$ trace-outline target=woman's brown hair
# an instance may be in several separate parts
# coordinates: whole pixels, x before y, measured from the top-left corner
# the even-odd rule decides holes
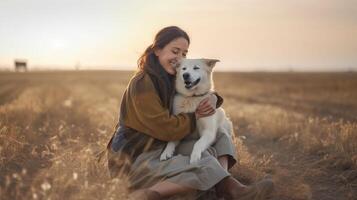
[[[138,74],[143,72],[149,74],[160,97],[165,107],[169,108],[171,111],[173,97],[175,93],[175,90],[173,80],[174,76],[167,74],[163,68],[160,64],[157,57],[154,52],[155,50],[164,48],[167,44],[176,39],[181,37],[185,38],[190,45],[190,40],[188,34],[177,26],[171,26],[161,29],[156,35],[153,44],[148,47],[138,60]]]
[[[175,39],[182,37],[186,39],[189,45],[190,43],[190,39],[187,33],[180,28],[176,26],[170,26],[162,29],[157,33],[154,39],[153,44],[147,47],[143,54],[139,57],[138,62],[137,61],[139,71],[144,71],[148,70],[151,71],[149,68],[153,67],[158,64],[157,57],[154,52],[157,49],[161,49],[163,48],[169,43]]]

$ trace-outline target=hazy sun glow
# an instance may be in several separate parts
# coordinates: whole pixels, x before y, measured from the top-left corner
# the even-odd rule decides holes
[[[52,46],[56,49],[64,49],[67,45],[65,40],[61,40],[55,39],[56,40],[52,40]]]
[[[353,0],[340,1],[336,0],[302,0],[298,1],[290,0],[224,0],[220,1],[208,0],[203,2],[198,0],[144,1],[105,0],[101,1],[91,0],[84,1],[78,0],[1,0],[0,5],[0,67],[11,67],[14,58],[24,58],[28,60],[31,67],[62,67],[73,68],[79,61],[82,66],[93,67],[115,67],[119,69],[134,69],[137,59],[146,47],[150,45],[156,32],[167,25],[175,25],[179,26],[188,32],[192,41],[189,51],[188,57],[201,57],[218,58],[222,62],[218,65],[221,70],[285,70],[289,69],[300,70],[336,70],[357,69],[357,1]]]

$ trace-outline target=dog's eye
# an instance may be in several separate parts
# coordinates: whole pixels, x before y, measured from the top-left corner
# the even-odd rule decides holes
[[[183,69],[182,67],[182,70],[186,70],[185,66]]]
[[[193,69],[195,70],[200,69],[200,68],[196,66],[195,65]]]

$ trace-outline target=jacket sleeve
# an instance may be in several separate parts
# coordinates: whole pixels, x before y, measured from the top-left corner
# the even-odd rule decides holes
[[[169,141],[180,140],[190,133],[194,131],[196,121],[194,113],[181,113],[177,115],[171,115],[168,109],[164,107],[156,91],[152,82],[146,78],[147,79],[136,83],[129,87],[129,93],[127,101],[129,107],[126,124],[130,127],[160,140]]]

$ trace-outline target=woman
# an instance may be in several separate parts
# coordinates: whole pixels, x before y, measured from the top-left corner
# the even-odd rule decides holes
[[[189,164],[189,158],[193,145],[198,138],[195,128],[196,119],[214,114],[216,106],[220,106],[224,100],[216,94],[202,101],[194,113],[183,113],[176,115],[171,115],[172,103],[175,92],[174,80],[176,72],[174,67],[180,59],[186,57],[190,41],[189,36],[180,28],[172,26],[160,30],[155,37],[153,44],[148,47],[138,61],[138,72],[132,77],[123,96],[120,109],[120,117],[113,136],[108,144],[108,166],[112,177],[125,174],[129,181],[129,189],[140,189],[132,194],[133,198],[142,199],[160,199],[179,194],[197,191],[205,191],[215,186],[217,194],[227,199],[247,199],[259,196],[264,197],[272,190],[272,182],[268,179],[251,186],[245,186],[233,178],[228,171],[236,162],[233,140],[225,134],[219,133],[215,144],[202,154],[201,160],[193,164]],[[167,142],[173,140],[182,140],[176,150],[177,155],[166,161],[159,161],[160,155]]]

